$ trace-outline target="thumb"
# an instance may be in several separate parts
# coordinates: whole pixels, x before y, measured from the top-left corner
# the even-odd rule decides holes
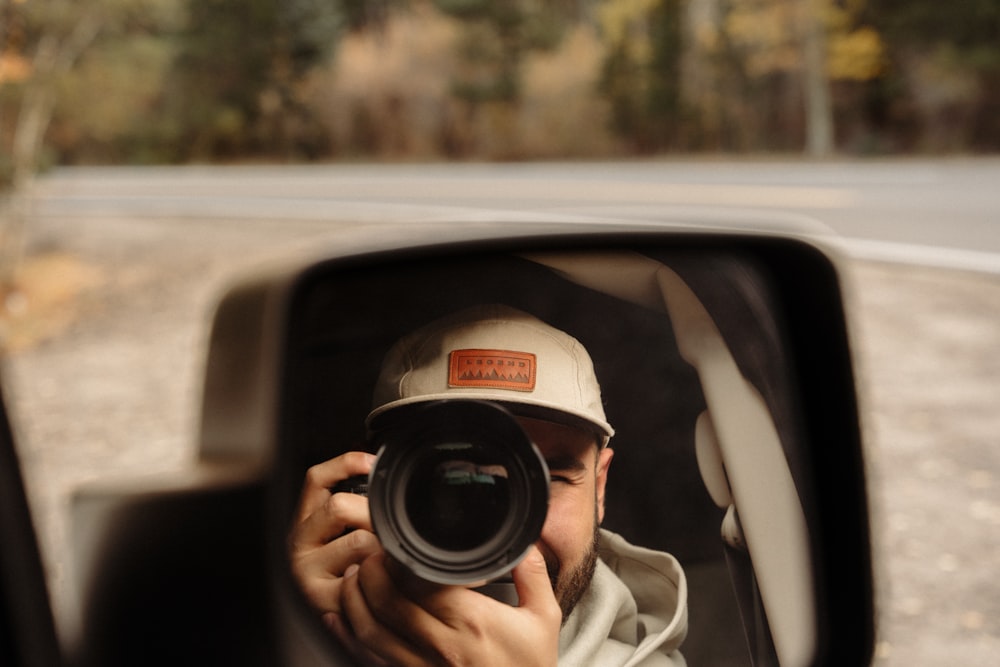
[[[556,614],[562,616],[553,591],[545,560],[539,549],[533,545],[523,559],[512,571],[512,576],[519,601],[519,606],[534,609],[540,611],[552,611]]]

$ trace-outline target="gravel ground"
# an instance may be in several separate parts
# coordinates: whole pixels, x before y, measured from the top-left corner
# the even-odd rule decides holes
[[[881,663],[895,665],[938,664],[995,665],[1000,648],[1000,588],[994,570],[1000,559],[1000,452],[997,448],[1000,420],[1000,277],[906,267],[858,264],[852,267],[853,298],[850,313],[855,325],[873,495],[882,635],[876,651]]]
[[[57,606],[65,605],[69,580],[65,510],[71,488],[107,474],[127,476],[182,469],[193,461],[199,385],[209,314],[220,291],[237,273],[276,253],[275,231],[221,223],[193,231],[182,223],[142,227],[121,222],[96,230],[64,224],[39,225],[29,231],[22,292],[8,296],[4,333],[10,350],[5,361],[4,381]],[[1000,277],[873,263],[855,263],[848,266],[849,313],[854,329],[873,491],[880,613],[879,665],[950,664],[993,665],[1000,650],[1000,587],[993,573],[1000,558],[1000,467],[996,436],[1000,428]]]

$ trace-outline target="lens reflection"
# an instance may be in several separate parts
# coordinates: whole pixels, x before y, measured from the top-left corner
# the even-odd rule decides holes
[[[510,492],[507,467],[494,460],[485,460],[480,449],[468,444],[447,443],[435,445],[429,453],[419,461],[407,483],[406,504],[412,526],[421,538],[437,548],[452,551],[465,551],[479,547],[497,534],[509,514]]]

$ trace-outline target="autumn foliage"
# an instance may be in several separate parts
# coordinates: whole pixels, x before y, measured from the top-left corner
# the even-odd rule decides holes
[[[160,163],[231,160],[432,159],[539,159],[615,157],[683,152],[801,152],[816,106],[808,103],[810,80],[822,84],[836,151],[852,154],[997,150],[1000,141],[1000,0],[977,0],[949,3],[909,0],[602,0],[580,3],[561,0],[283,0],[89,0],[12,0],[0,5],[0,174],[57,163]],[[817,38],[822,50],[821,72],[811,71],[804,54]]]

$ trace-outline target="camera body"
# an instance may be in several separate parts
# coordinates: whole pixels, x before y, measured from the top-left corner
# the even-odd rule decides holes
[[[503,577],[521,560],[540,535],[548,509],[549,471],[542,456],[512,414],[498,403],[474,400],[443,400],[397,409],[391,422],[380,426],[371,438],[379,453],[369,477],[349,478],[331,490],[367,494],[373,527],[387,553],[417,576],[431,582],[453,585],[481,584]]]

